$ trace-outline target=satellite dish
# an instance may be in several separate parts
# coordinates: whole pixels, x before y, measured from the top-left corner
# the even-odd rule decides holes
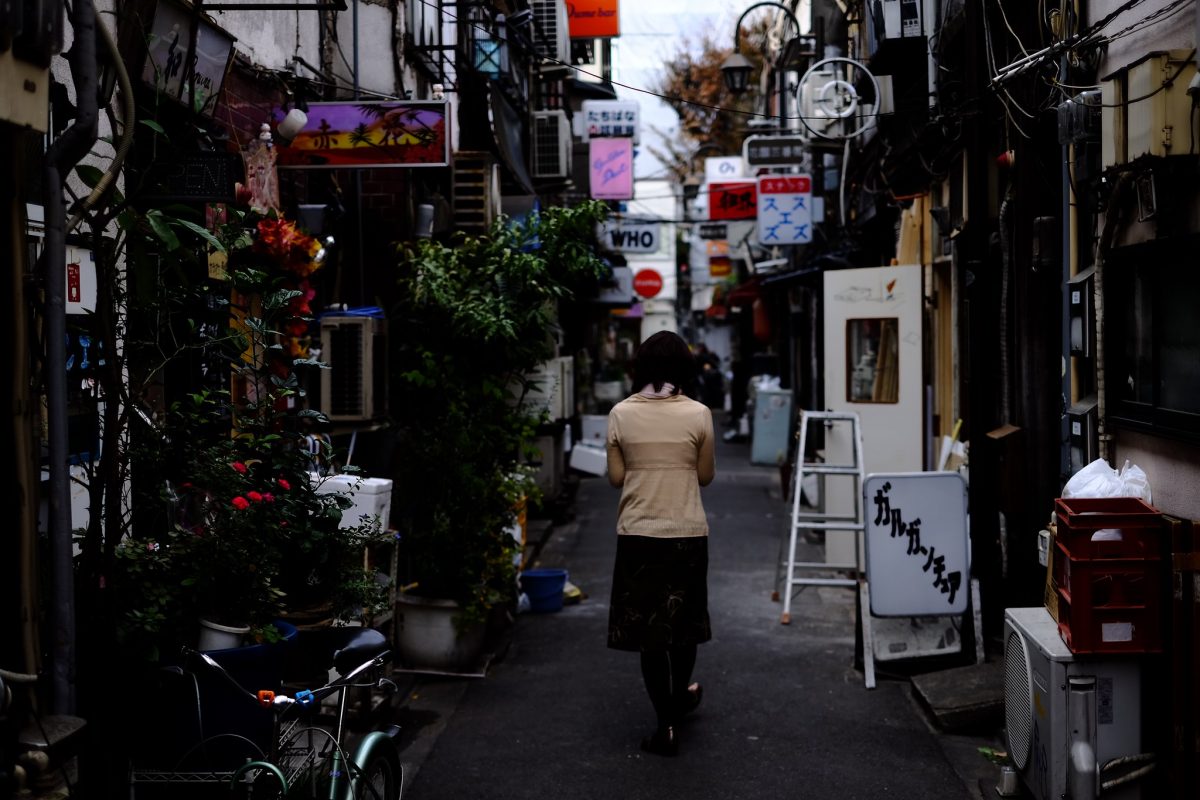
[[[875,77],[864,65],[850,58],[838,57],[818,61],[807,70],[796,88],[801,121],[812,135],[828,140],[839,141],[855,138],[874,126],[879,103],[880,89]],[[861,94],[860,89],[870,94]]]

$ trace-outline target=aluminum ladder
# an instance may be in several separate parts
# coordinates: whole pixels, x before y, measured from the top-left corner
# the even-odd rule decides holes
[[[794,476],[790,533],[785,558],[781,558],[780,565],[786,564],[786,580],[784,585],[781,624],[790,624],[790,611],[793,587],[813,585],[859,587],[861,579],[861,536],[864,531],[864,515],[862,492],[864,477],[864,463],[860,420],[855,412],[813,411],[801,410]],[[802,483],[807,475],[833,475],[850,476],[853,480],[853,515],[832,516],[823,511],[801,511]],[[796,548],[800,530],[815,530],[848,534],[854,536],[854,564],[797,561]],[[830,429],[836,424],[849,425],[852,441],[852,450],[850,463],[805,462],[808,428],[811,422],[820,422]],[[850,572],[849,577],[797,577],[797,571]]]

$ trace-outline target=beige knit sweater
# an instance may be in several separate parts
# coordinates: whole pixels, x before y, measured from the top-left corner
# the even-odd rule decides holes
[[[667,538],[708,535],[708,526],[699,487],[708,485],[716,475],[712,414],[708,407],[681,394],[659,398],[636,394],[615,405],[608,417],[607,458],[609,483],[621,489],[617,533]]]

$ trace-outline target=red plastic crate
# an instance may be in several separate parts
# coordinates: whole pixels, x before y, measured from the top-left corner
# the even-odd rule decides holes
[[[1058,626],[1061,638],[1073,653],[1159,653],[1163,651],[1162,629],[1163,625],[1161,608],[1148,606],[1136,607],[1101,607],[1095,608],[1077,607],[1071,603],[1069,595],[1059,589]]]
[[[1087,559],[1131,558],[1161,558],[1166,549],[1166,529],[1163,514],[1139,498],[1131,497],[1112,498],[1058,498],[1055,502],[1057,523],[1055,538],[1067,551],[1071,557]],[[1092,540],[1095,532],[1108,529],[1120,531],[1121,539]]]
[[[1081,559],[1072,557],[1061,542],[1056,542],[1056,552],[1053,561],[1055,585],[1076,608],[1147,606],[1157,609],[1164,609],[1164,561],[1160,559]]]

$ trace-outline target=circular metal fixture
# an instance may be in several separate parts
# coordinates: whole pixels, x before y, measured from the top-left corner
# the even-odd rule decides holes
[[[859,62],[849,58],[837,57],[818,61],[807,70],[797,86],[801,122],[813,135],[829,140],[844,140],[857,137],[875,124],[874,117],[879,106],[880,91],[878,83],[872,73]],[[876,109],[870,114],[858,115],[860,108],[869,105]],[[863,89],[869,89],[869,98],[859,92]]]

